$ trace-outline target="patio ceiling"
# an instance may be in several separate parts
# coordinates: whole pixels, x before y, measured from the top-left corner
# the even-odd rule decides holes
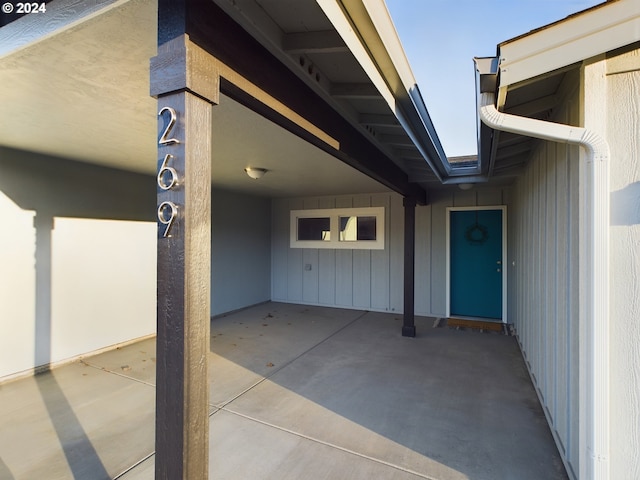
[[[0,120],[0,145],[55,156],[142,173],[156,174],[157,109],[155,100],[149,94],[149,60],[156,55],[157,21],[157,2],[152,0],[103,1],[91,6],[78,6],[70,0],[57,0],[47,5],[47,16],[28,15],[0,29],[0,102],[4,108]],[[397,117],[402,108],[394,108],[375,85],[314,0],[295,1],[247,0],[234,2],[216,0],[224,9],[364,136],[407,174],[408,179],[426,188],[439,182],[427,162],[428,153],[418,135],[426,136],[425,130],[408,134]],[[220,105],[214,108],[212,181],[215,186],[263,196],[286,196],[378,192],[389,189],[233,100],[222,95]],[[270,171],[260,182],[249,179],[244,172],[246,166],[264,167]]]

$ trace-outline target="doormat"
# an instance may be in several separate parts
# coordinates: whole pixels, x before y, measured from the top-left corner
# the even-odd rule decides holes
[[[446,328],[464,331],[472,331],[482,333],[500,334],[509,336],[513,336],[513,329],[511,324],[505,324],[497,322],[451,318],[438,318],[434,324],[434,328]]]

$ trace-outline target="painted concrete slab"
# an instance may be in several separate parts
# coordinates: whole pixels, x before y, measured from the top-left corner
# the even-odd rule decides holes
[[[210,383],[210,402],[214,405],[223,405],[295,359],[312,347],[338,331],[364,314],[362,311],[275,303],[270,302],[223,317],[215,318],[211,325],[211,355],[209,361]]]
[[[230,404],[226,409],[266,423],[279,426],[305,436],[437,478],[466,478],[493,480],[499,478],[566,478],[559,458],[513,338],[499,335],[420,328],[420,338],[409,340],[399,336],[399,322],[389,315],[369,313],[356,322]]]
[[[2,479],[110,479],[154,450],[154,403],[155,389],[142,383],[77,362],[30,378],[0,385],[0,451]]]
[[[151,337],[138,342],[97,355],[83,359],[84,363],[100,368],[113,373],[127,377],[155,386],[156,382],[156,344],[155,337]]]
[[[399,315],[269,303],[212,321],[211,383],[212,403],[210,422],[210,479],[398,479],[469,480],[532,479],[566,480],[566,476],[513,337],[431,328],[434,319],[417,318],[418,338],[401,338],[401,320]],[[10,480],[40,478],[151,480],[154,476],[154,345],[147,340],[33,377],[0,385],[0,478]]]

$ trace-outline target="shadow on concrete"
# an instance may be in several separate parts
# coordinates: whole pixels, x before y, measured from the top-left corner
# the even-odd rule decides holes
[[[418,336],[414,339],[401,337],[401,317],[388,314],[357,312],[319,340],[307,345],[323,315],[339,314],[340,310],[294,305],[268,304],[213,321],[211,352],[268,380],[242,391],[221,404],[225,410],[351,451],[397,465],[401,469],[441,479],[497,480],[502,479],[567,479],[566,474],[514,338],[500,335],[432,329],[433,319],[416,318]],[[214,365],[212,392],[216,389]]]
[[[3,460],[1,456],[0,458],[0,477],[4,480],[14,480],[15,478],[10,470]]]
[[[61,445],[74,478],[79,479],[91,478],[96,480],[109,479],[110,477],[63,391],[48,366],[51,360],[52,278],[52,232],[54,225],[53,216],[38,212],[34,220],[36,231],[36,295],[35,336],[35,365],[44,365],[42,372],[35,376],[35,380]]]

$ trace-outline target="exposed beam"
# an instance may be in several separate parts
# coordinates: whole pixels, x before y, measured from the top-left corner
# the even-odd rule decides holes
[[[410,172],[409,177],[413,182],[435,182],[440,183],[436,176],[432,174],[424,173],[414,173]]]
[[[283,38],[283,50],[290,54],[319,53],[340,53],[349,51],[344,42],[337,32],[333,30],[327,31],[319,31],[292,33],[285,34]]]
[[[336,98],[357,99],[375,99],[384,100],[380,93],[373,84],[367,83],[339,83],[337,84],[333,84],[330,89],[330,95]]]
[[[380,127],[401,127],[396,117],[392,115],[376,114],[359,114],[359,123],[366,125]]]
[[[384,135],[384,134],[377,137],[380,142],[395,146],[413,146],[414,144],[408,136],[402,135]]]
[[[407,174],[398,167],[384,150],[372,143],[370,138],[359,125],[354,125],[339,113],[296,74],[250,35],[213,2],[196,2],[198,6],[198,14],[189,15],[188,21],[190,38],[213,56],[221,67],[221,92],[360,171],[402,195],[416,198],[419,204],[426,202],[426,192],[418,185],[409,181]],[[359,91],[382,99],[373,86],[364,83],[365,93],[355,84]]]
[[[419,163],[422,167],[422,165],[430,170],[430,167],[429,167],[421,153],[416,150],[414,151],[407,150],[403,152],[398,152],[396,149],[396,155],[403,159],[407,160],[410,163]]]

